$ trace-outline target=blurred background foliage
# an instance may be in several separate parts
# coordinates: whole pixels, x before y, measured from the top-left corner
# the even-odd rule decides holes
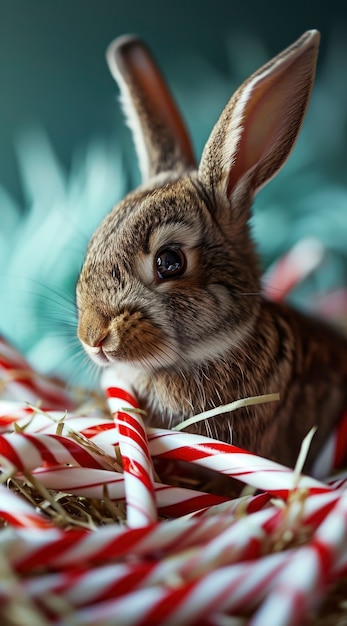
[[[295,150],[282,172],[258,195],[254,207],[253,229],[260,251],[264,270],[303,237],[316,237],[323,243],[326,253],[323,265],[290,295],[295,305],[311,309],[318,296],[347,286],[347,6],[345,2],[285,1],[178,0],[169,3],[156,0],[98,0],[0,0],[0,331],[20,348],[39,371],[57,373],[75,381],[82,378],[82,356],[75,337],[74,287],[90,235],[103,216],[122,195],[139,181],[134,150],[117,102],[117,89],[109,74],[104,57],[106,47],[115,36],[134,31],[148,41],[167,78],[189,126],[198,155],[216,119],[235,88],[251,72],[298,37],[306,28],[319,28],[322,38],[317,80],[308,114]]]

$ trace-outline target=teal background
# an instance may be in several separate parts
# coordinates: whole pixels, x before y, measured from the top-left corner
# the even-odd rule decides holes
[[[318,28],[322,35],[317,81],[308,113],[297,147],[282,172],[261,192],[255,202],[253,226],[264,269],[302,237],[313,236],[322,241],[327,251],[324,265],[290,296],[295,305],[311,309],[314,295],[347,285],[347,11],[345,2],[236,2],[216,0],[139,1],[83,0],[0,0],[0,330],[24,352],[35,366],[45,372],[56,372],[68,378],[84,380],[80,350],[75,338],[74,286],[89,235],[114,202],[139,180],[132,143],[117,103],[117,88],[109,74],[104,57],[106,47],[115,36],[134,31],[148,41],[163,70],[188,123],[198,155],[216,119],[235,88],[254,69],[295,40],[306,28]]]

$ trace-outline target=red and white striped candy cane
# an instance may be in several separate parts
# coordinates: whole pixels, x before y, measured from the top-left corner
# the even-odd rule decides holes
[[[0,545],[6,540],[6,551],[9,562],[16,572],[26,574],[47,567],[51,570],[60,571],[73,567],[80,563],[85,563],[86,567],[92,567],[97,564],[118,561],[131,555],[138,559],[153,558],[153,554],[173,554],[178,551],[184,551],[189,550],[193,547],[203,545],[230,525],[230,520],[227,516],[223,515],[204,519],[181,521],[180,519],[133,529],[129,529],[116,524],[101,527],[92,533],[83,529],[64,531],[58,528],[50,529],[43,533],[34,530],[29,533],[14,529],[5,536],[0,533]]]
[[[10,525],[15,528],[37,528],[44,529],[50,527],[50,522],[40,513],[36,510],[19,495],[0,484],[0,517]]]
[[[309,542],[305,545],[293,551],[289,557],[286,565],[275,581],[266,600],[258,612],[250,622],[251,626],[263,626],[271,616],[270,622],[274,626],[281,626],[286,623],[294,626],[302,624],[304,619],[308,617],[313,608],[317,608],[324,597],[328,585],[335,581],[338,576],[346,572],[347,562],[347,492],[344,492],[336,501],[334,506],[327,514]]]
[[[32,470],[38,468],[44,463],[51,465],[66,464],[83,466],[97,469],[110,468],[110,461],[94,451],[88,451],[82,446],[70,438],[56,435],[37,434],[33,435],[25,432],[0,435],[0,454],[19,471]]]
[[[228,476],[236,478],[246,483],[271,494],[286,499],[296,487],[294,473],[291,469],[269,460],[250,453],[235,446],[199,435],[158,429],[148,429],[148,435],[149,445],[152,457],[167,460],[177,460],[189,462],[211,469]],[[311,493],[318,493],[328,491],[329,487],[313,478],[303,475],[300,479],[300,488],[305,489]]]
[[[190,623],[198,617],[203,617],[201,613],[201,605],[204,601],[197,603],[191,602],[192,606],[185,606],[187,592],[196,593],[194,588],[204,584],[204,577],[208,577],[210,581],[217,577],[219,568],[215,569],[212,575],[203,573],[189,580],[183,573],[185,556],[181,554],[175,558],[171,558],[154,563],[149,562],[98,566],[92,573],[88,568],[83,567],[64,573],[42,576],[21,584],[32,600],[40,601],[40,606],[44,605],[44,597],[48,594],[48,608],[51,612],[50,594],[54,593],[63,596],[71,607],[90,607],[97,603],[110,601],[114,602],[128,596],[130,601],[132,595],[141,597],[143,589],[150,591],[154,587],[162,589],[164,597],[177,596],[181,601],[181,606],[171,605],[162,608],[157,606],[155,615],[151,615],[151,622],[148,617],[146,623],[157,623],[160,618],[170,618],[170,613],[174,615],[178,610],[180,614],[180,621],[175,623]],[[249,573],[250,562],[240,567],[228,568],[229,580],[226,585],[230,587],[230,577],[233,581],[233,589],[237,590],[238,582],[237,578],[243,578],[244,572]],[[170,587],[170,582],[182,570],[179,595]],[[208,597],[210,605],[213,601],[213,596],[219,596],[218,586],[214,584],[213,594],[209,589]],[[142,624],[142,614],[137,612],[135,607],[131,612],[135,625],[138,618]],[[118,607],[117,616],[121,624],[126,616],[118,611],[122,603]],[[238,597],[237,604],[242,608],[242,603]],[[250,585],[250,590],[254,592],[254,586]],[[275,558],[276,572],[277,564]]]
[[[263,279],[265,295],[275,301],[283,301],[291,291],[314,271],[321,263],[325,254],[325,248],[320,240],[311,238],[305,238],[300,241],[270,267]]]
[[[107,486],[107,497],[114,502],[123,502],[125,498],[124,475],[113,471],[102,469],[92,469],[88,467],[68,467],[60,465],[58,466],[40,468],[32,471],[32,475],[36,478],[48,489],[66,492],[73,495],[90,498],[103,499],[105,495],[104,490]],[[216,495],[194,490],[177,487],[154,482],[154,486],[159,514],[164,517],[179,517],[195,511],[218,505],[227,501],[226,497]]]
[[[138,527],[153,523],[157,518],[157,512],[153,476],[152,463],[149,451],[146,430],[142,418],[136,411],[139,407],[133,393],[131,381],[115,379],[115,375],[111,368],[104,371],[102,382],[111,412],[114,418],[119,435],[119,442],[124,472],[125,487],[127,510],[127,522],[130,527]]]
[[[221,611],[228,613],[253,608],[262,601],[270,585],[285,565],[287,558],[286,553],[278,553],[258,560],[216,569],[202,576],[198,580],[186,581],[182,580],[177,586],[170,587],[170,583],[132,590],[124,588],[124,596],[82,608],[74,612],[75,623],[79,625],[96,624],[109,624],[111,619],[116,615],[119,622],[131,626],[144,626],[151,624],[158,626],[175,626],[180,623],[184,626],[206,623],[204,619],[214,612]],[[62,626],[63,622],[57,621]]]
[[[71,394],[66,391],[63,386],[35,372],[20,354],[0,336],[0,381],[5,388],[3,395],[13,400],[32,402],[34,404],[41,400],[45,407],[60,410],[72,410],[77,405]]]
[[[15,426],[29,434],[48,434],[55,435],[59,424],[60,435],[69,436],[73,434],[80,435],[85,439],[91,441],[97,445],[100,440],[103,451],[110,456],[114,456],[114,446],[118,444],[118,433],[113,420],[110,415],[92,408],[87,413],[77,412],[67,414],[61,411],[39,411],[23,403],[11,401],[0,400],[0,433],[10,433],[15,431]]]
[[[230,516],[223,512],[217,515],[188,520],[183,518],[138,529],[126,529],[116,525],[100,528],[92,534],[83,531],[57,532],[53,534],[21,535],[18,531],[11,537],[7,537],[11,565],[17,570],[26,572],[35,567],[43,568],[47,565],[56,570],[68,568],[81,561],[90,567],[95,563],[105,562],[123,558],[130,554],[140,559],[154,554],[170,555],[196,547],[211,545],[211,555],[206,552],[206,561],[201,553],[200,564],[205,567],[211,558],[216,558],[217,548],[224,559],[224,550],[228,545],[228,559],[237,560],[251,554],[255,555],[258,549],[254,544],[254,539],[258,545],[263,536],[268,546],[274,531],[297,529],[299,519],[299,527],[316,528],[334,507],[340,495],[333,492],[310,496],[305,501],[305,507],[298,501],[296,510],[291,503],[289,511],[275,508],[267,509],[243,518],[236,514]],[[216,538],[219,548],[211,544]],[[187,551],[187,563],[191,556]],[[199,561],[194,559],[193,568]]]

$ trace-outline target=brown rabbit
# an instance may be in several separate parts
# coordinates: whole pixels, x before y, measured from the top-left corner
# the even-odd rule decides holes
[[[286,306],[268,301],[261,295],[259,263],[249,231],[250,208],[254,194],[274,176],[287,159],[298,134],[307,106],[314,79],[320,33],[313,30],[305,33],[292,45],[261,68],[242,84],[226,106],[205,147],[198,168],[184,125],[167,88],[149,52],[143,43],[134,37],[123,37],[112,43],[107,54],[110,69],[120,86],[125,111],[132,129],[141,167],[143,185],[125,197],[105,218],[91,239],[77,286],[77,302],[79,314],[78,336],[89,356],[99,365],[114,368],[114,373],[128,371],[142,406],[147,412],[147,423],[154,426],[171,427],[198,412],[248,396],[279,392],[281,401],[246,408],[202,422],[192,428],[292,466],[296,460],[301,442],[313,425],[319,426],[311,447],[307,470],[347,406],[347,340],[318,321],[307,318]]]

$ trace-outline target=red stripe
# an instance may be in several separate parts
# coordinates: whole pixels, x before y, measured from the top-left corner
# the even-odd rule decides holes
[[[262,538],[258,537],[254,537],[249,539],[247,543],[243,545],[242,551],[238,556],[239,561],[247,561],[262,558],[264,555],[264,542]]]
[[[149,475],[141,465],[137,462],[133,460],[123,456],[122,461],[124,471],[138,478],[146,487],[148,491],[153,492],[153,485],[151,479]]]
[[[0,511],[0,517],[8,522],[12,527],[17,528],[43,528],[47,529],[51,526],[48,520],[42,519],[33,515],[20,513],[12,514],[6,511]]]
[[[40,568],[48,564],[50,568],[60,569],[60,566],[56,568],[54,564],[54,560],[56,557],[60,558],[67,552],[76,547],[78,543],[89,535],[89,531],[81,530],[72,530],[70,531],[59,531],[64,534],[59,536],[59,538],[53,541],[49,541],[41,547],[15,563],[14,567],[17,572],[22,572],[29,571],[31,575],[33,569]],[[65,569],[65,563],[61,567]]]
[[[22,433],[22,436],[26,439],[30,441],[33,446],[37,449],[40,454],[42,460],[51,465],[59,464],[57,460],[50,450],[44,444],[37,435],[33,435],[26,433]]]
[[[4,433],[8,431],[8,426],[9,426],[15,422],[16,422],[23,416],[5,415],[7,416],[4,415],[0,417],[0,425],[3,429]]]
[[[156,567],[156,565],[152,563],[143,563],[139,564],[131,564],[132,571],[126,574],[120,579],[109,584],[104,588],[100,590],[96,598],[94,598],[94,602],[97,602],[122,596],[134,591],[142,582],[144,578],[148,576]]]
[[[110,423],[106,423],[89,427],[85,429],[80,431],[80,434],[89,439],[102,432],[114,429],[116,427],[115,426],[114,422],[108,422]]]
[[[219,453],[232,454],[239,453],[243,455],[247,455],[254,456],[254,453],[231,444],[225,443],[215,440],[206,443],[202,442],[190,444],[197,450],[202,450],[205,455],[205,449],[208,455]],[[190,447],[186,445],[182,446],[182,440],[180,434],[172,430],[171,431],[159,429],[156,429],[156,431],[149,434],[148,438],[150,442],[156,442],[156,440],[164,439],[164,446],[165,444],[165,440],[170,441],[168,438],[173,438],[174,444],[177,437],[178,447]],[[187,439],[194,438],[194,434],[187,433]],[[160,453],[156,456],[161,457]]]
[[[182,586],[177,589],[167,591],[161,599],[157,601],[153,607],[143,615],[143,619],[137,622],[137,626],[160,626],[166,622],[166,619],[171,617],[171,623],[172,621],[172,615],[180,605],[182,605],[189,595],[191,595],[195,588],[200,582],[192,581],[194,582],[185,582]]]
[[[139,408],[138,402],[137,401],[134,396],[122,389],[117,387],[108,387],[105,392],[107,397],[111,398],[115,398],[123,400],[134,408]]]
[[[241,611],[248,606],[254,606],[255,598],[264,597],[264,590],[269,588],[270,583],[274,582],[276,591],[279,589],[278,582],[276,586],[276,578],[280,574],[284,567],[283,561],[282,561],[269,571],[267,575],[260,577],[258,582],[253,584],[247,593],[246,591],[239,597],[238,602],[233,602],[233,614]],[[244,589],[248,587],[247,582],[248,575],[247,570],[227,588],[223,592],[218,600],[220,604],[232,596],[232,587],[237,588],[236,589],[244,583]],[[285,588],[287,597],[291,590],[290,590],[287,584]],[[297,624],[300,620],[295,620],[293,623]]]
[[[24,364],[19,365],[13,362],[5,361],[1,359],[0,360],[0,366],[9,371],[14,370],[18,371],[18,369],[23,370],[23,366]],[[29,370],[30,372],[29,367],[27,367],[25,368]]]
[[[88,573],[88,568],[82,565],[76,567],[78,568],[65,572],[64,579],[59,581],[50,588],[50,592],[55,594],[60,595],[64,594],[70,590],[72,586],[78,585],[85,577],[86,573]]]
[[[269,501],[271,498],[270,494],[266,493],[262,493],[253,497],[247,505],[245,511],[248,513],[253,513],[258,511],[264,507]]]
[[[16,352],[11,345],[5,342],[2,342],[0,337],[0,351],[2,347],[1,344],[2,343],[6,346],[7,350],[10,350],[11,354],[9,355],[7,354],[5,355],[2,348],[1,354],[0,365],[7,369],[7,368],[33,371],[29,364],[23,357],[20,353]]]
[[[132,591],[142,583],[143,579],[151,573],[157,566],[152,563],[145,563],[137,564],[127,565],[130,570],[119,579],[110,582],[105,586],[100,587],[92,598],[94,603],[122,596]],[[89,570],[88,566],[83,565],[76,569],[67,573],[62,582],[58,582],[51,590],[56,594],[63,594],[67,591],[69,591],[71,587],[84,582],[84,579]],[[91,603],[83,600],[79,606],[83,606]],[[97,575],[97,571],[94,573]]]
[[[107,562],[114,559],[119,559],[126,555],[132,554],[133,549],[135,554],[143,557],[143,550],[138,551],[138,546],[144,538],[146,546],[148,540],[151,547],[144,553],[153,552],[153,548],[151,546],[151,536],[150,530],[157,530],[157,524],[153,523],[145,527],[133,529],[128,529],[121,532],[112,540],[107,541],[106,545],[96,553],[88,554],[87,563],[101,563],[105,560]]]
[[[317,539],[313,538],[313,539],[308,545],[308,547],[313,548],[317,554],[320,562],[322,575],[326,576],[331,573],[331,569],[335,556],[334,552],[334,548]]]
[[[191,462],[206,458],[209,458],[214,455],[212,450],[209,454],[197,447],[195,448],[187,446],[183,447],[177,448],[155,455],[156,458],[165,459],[176,459]]]
[[[130,440],[130,443],[135,444],[139,447],[147,459],[150,459],[150,455],[145,437],[142,430],[142,435],[137,431],[134,432],[127,424],[123,422],[118,422],[116,419],[116,424],[118,429],[119,435]],[[120,447],[122,447],[121,442],[120,443]],[[123,415],[124,414],[118,414]]]
[[[326,517],[335,506],[340,497],[340,496],[337,492],[334,499],[328,503],[321,507],[305,518],[305,526],[315,528],[321,524]]]
[[[47,437],[58,440],[59,442],[69,453],[77,462],[79,465],[86,466],[92,469],[104,469],[104,466],[96,460],[81,446],[75,442],[68,438],[56,435],[48,434]]]
[[[159,514],[169,518],[177,518],[190,513],[212,506],[227,502],[229,499],[225,497],[211,494],[203,494],[188,499],[188,500],[169,505],[165,505],[158,507]]]
[[[121,411],[117,411],[116,416],[116,418],[121,419],[128,425],[132,427],[134,430],[145,438],[146,438],[146,435],[143,428],[137,419],[133,417],[133,416],[126,412]]]
[[[18,470],[24,470],[24,466],[20,458],[4,436],[0,436],[0,454],[13,464]]]

